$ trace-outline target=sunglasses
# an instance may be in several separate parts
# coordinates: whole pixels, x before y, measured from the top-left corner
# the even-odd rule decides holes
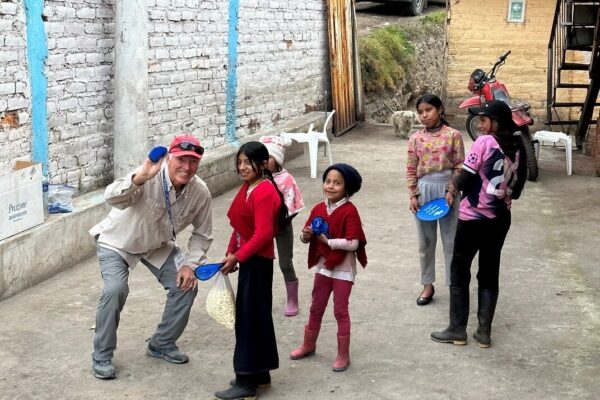
[[[175,149],[175,147],[185,151],[193,151],[199,155],[203,155],[204,151],[204,147],[197,145],[192,144],[194,143],[186,142],[182,142],[174,146]]]

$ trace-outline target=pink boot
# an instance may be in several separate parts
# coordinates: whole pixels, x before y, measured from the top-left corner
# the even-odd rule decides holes
[[[305,326],[305,330],[303,344],[299,347],[291,352],[290,357],[293,360],[297,360],[314,354],[316,349],[316,341],[320,330],[312,330],[308,329],[308,326]]]
[[[298,289],[299,283],[298,279],[290,282],[286,282],[287,300],[285,311],[285,316],[294,316],[298,314]]]
[[[340,372],[345,371],[348,367],[350,363],[349,351],[350,339],[349,333],[347,336],[343,336],[337,335],[338,343],[338,353],[337,357],[332,366],[333,371]]]

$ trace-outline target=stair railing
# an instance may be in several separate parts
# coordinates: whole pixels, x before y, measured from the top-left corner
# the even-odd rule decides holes
[[[554,89],[560,81],[560,67],[563,59],[565,40],[565,30],[561,28],[565,25],[563,25],[568,19],[568,6],[564,0],[557,0],[555,11],[548,47],[548,60],[547,83],[547,102],[546,106],[547,110],[546,120],[549,122],[552,121],[552,105],[555,100],[556,93]]]

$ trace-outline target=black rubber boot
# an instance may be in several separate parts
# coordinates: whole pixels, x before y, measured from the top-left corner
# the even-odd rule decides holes
[[[466,330],[469,314],[469,288],[464,288],[450,287],[450,310],[449,308],[450,324],[446,330],[439,332],[433,332],[431,335],[432,340],[444,343],[451,343],[457,345],[465,345],[467,342],[467,335]]]
[[[243,386],[236,384],[228,389],[221,391],[215,393],[215,398],[223,400],[254,400],[257,396],[256,391],[256,387]]]
[[[480,289],[478,292],[478,319],[479,325],[477,330],[474,334],[473,337],[481,348],[487,348],[491,346],[491,327],[497,302],[498,294],[498,290],[494,290]]]

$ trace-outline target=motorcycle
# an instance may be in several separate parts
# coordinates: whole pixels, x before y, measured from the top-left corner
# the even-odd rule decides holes
[[[506,58],[512,52],[509,50],[498,58],[490,71],[486,73],[481,69],[474,70],[469,79],[468,90],[474,95],[461,103],[458,108],[466,108],[480,106],[489,101],[494,100],[500,100],[511,106],[513,122],[518,126],[524,141],[527,163],[527,179],[531,181],[536,181],[538,174],[538,165],[535,153],[535,147],[529,131],[529,126],[535,123],[529,114],[530,106],[527,102],[512,102],[509,95],[508,90],[504,84],[496,79],[496,74],[501,66],[506,62]],[[469,115],[466,122],[466,128],[469,135],[475,141],[481,134],[478,130],[479,122],[479,116]]]

